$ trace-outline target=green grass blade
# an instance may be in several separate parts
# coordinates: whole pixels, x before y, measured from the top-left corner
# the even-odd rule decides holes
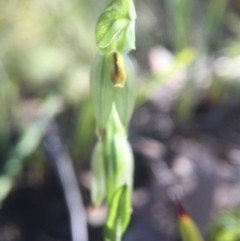
[[[190,216],[183,207],[179,201],[178,202],[178,219],[181,236],[183,241],[204,241],[195,223]]]

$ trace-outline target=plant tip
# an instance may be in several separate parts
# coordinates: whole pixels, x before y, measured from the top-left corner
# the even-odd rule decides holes
[[[177,197],[175,195],[178,212],[178,215],[181,216],[186,215],[184,216],[189,216],[188,212],[187,212]]]

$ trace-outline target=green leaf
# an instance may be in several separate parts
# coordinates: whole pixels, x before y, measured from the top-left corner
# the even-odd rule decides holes
[[[91,161],[91,169],[92,173],[91,186],[91,199],[94,206],[99,206],[105,197],[106,194],[105,189],[105,180],[104,167],[104,163],[102,150],[102,143],[100,142],[98,142],[94,149]]]
[[[136,92],[137,88],[136,84],[136,77],[133,65],[129,57],[128,56],[124,56],[125,68],[126,76],[126,80],[123,88],[115,88],[114,101],[120,119],[122,123],[126,128],[128,125],[134,109],[135,100],[136,96]]]
[[[120,40],[120,46],[124,46],[126,42],[130,40],[131,44],[127,46],[130,46],[135,49],[135,39],[126,37],[129,36],[135,35],[135,29],[130,27],[129,30],[133,33],[127,33],[124,29],[130,25],[130,23],[135,21],[136,17],[136,13],[134,5],[132,0],[113,0],[106,8],[104,12],[99,17],[95,31],[97,45],[101,51],[105,52],[105,51],[109,52],[117,50],[118,43]]]
[[[93,109],[96,120],[99,127],[102,128],[104,127],[107,121],[112,107],[113,99],[113,93],[114,95],[113,88],[114,88],[112,84],[110,79],[109,56],[101,55],[98,54],[95,58],[91,67],[90,78],[90,89],[93,105]]]
[[[120,241],[121,237],[124,233],[127,227],[130,220],[131,213],[132,207],[131,209],[130,191],[127,185],[122,185],[124,186],[119,187],[115,192],[110,203],[109,208],[108,214],[106,222],[104,229],[104,235],[105,241]]]

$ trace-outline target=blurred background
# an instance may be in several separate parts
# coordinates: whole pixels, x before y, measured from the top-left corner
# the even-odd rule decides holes
[[[194,219],[208,241],[240,241],[240,55],[240,0],[135,0],[138,17],[136,24],[136,50],[130,53],[136,68],[138,79],[138,93],[135,110],[129,129],[129,139],[133,147],[135,158],[135,185],[133,197],[133,213],[131,222],[123,241],[179,241],[176,216],[175,195],[180,199]],[[89,162],[95,141],[95,125],[89,93],[89,72],[91,63],[97,51],[95,41],[94,30],[97,19],[109,1],[86,0],[21,0],[1,1],[0,2],[0,241],[56,241],[71,240],[71,215],[67,208],[73,204],[80,220],[85,217],[81,205],[81,198],[85,207],[90,241],[102,241],[102,228],[106,214],[106,206],[101,206],[98,210],[92,211],[89,194],[89,184],[91,176],[89,169]]]

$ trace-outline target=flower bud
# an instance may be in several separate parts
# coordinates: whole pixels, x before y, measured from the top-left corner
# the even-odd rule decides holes
[[[109,203],[111,199],[113,194],[118,187],[125,184],[132,190],[133,180],[133,170],[134,166],[133,155],[131,147],[126,137],[125,130],[120,121],[118,114],[114,105],[113,106],[112,111],[107,126],[103,135],[103,141],[104,151],[103,149],[104,157],[105,173],[106,177],[105,181],[106,187],[106,192],[107,202]]]
[[[115,191],[111,200],[109,207],[109,209],[106,222],[104,229],[104,235],[105,241],[120,241],[122,236],[124,233],[130,220],[131,213],[132,207],[131,209],[131,204],[130,191],[128,186],[126,185],[122,185]]]
[[[105,197],[106,194],[105,189],[105,181],[104,168],[104,164],[102,148],[102,143],[100,142],[98,142],[94,149],[91,161],[91,170],[92,174],[91,183],[91,200],[93,205],[95,206],[99,206]]]
[[[129,52],[131,49],[135,49],[135,28],[134,30],[136,15],[135,7],[132,0],[113,0],[106,8],[99,18],[97,24],[95,31],[96,41],[99,51],[103,54],[108,54],[114,51],[119,51],[125,53]]]
[[[117,136],[117,134],[114,138],[112,145],[113,157],[113,158],[116,164],[116,170],[117,168],[116,175],[116,185],[118,186],[122,185],[126,183],[128,187],[132,190],[133,182],[133,173],[134,165],[132,149],[127,139],[127,137]]]

